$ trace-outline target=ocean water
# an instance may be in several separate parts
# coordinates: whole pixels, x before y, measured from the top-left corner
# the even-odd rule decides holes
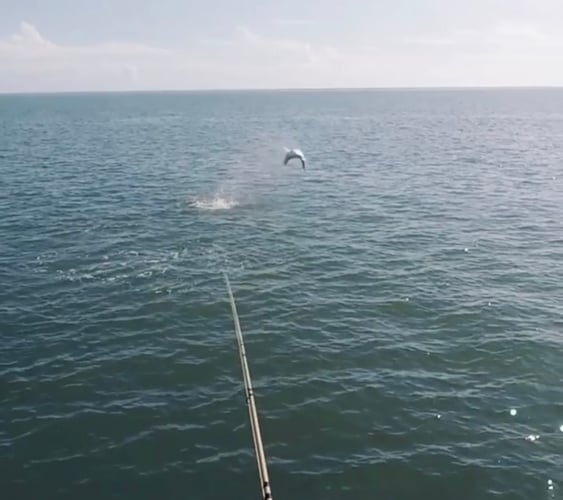
[[[259,498],[260,492],[230,308],[222,271],[228,271],[236,299],[255,387],[274,499],[563,499],[563,90],[518,90],[237,92],[0,96],[0,488],[2,499],[172,499]],[[283,165],[283,147],[301,147],[309,166]]]

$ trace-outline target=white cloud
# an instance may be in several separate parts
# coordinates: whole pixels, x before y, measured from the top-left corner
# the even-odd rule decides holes
[[[193,47],[180,50],[169,50],[131,42],[109,42],[86,45],[61,45],[45,39],[32,24],[24,22],[16,34],[0,39],[0,91],[115,89],[140,88],[166,88],[283,86],[283,70],[301,70],[320,64],[332,54],[330,50],[313,48],[309,43],[296,40],[266,37],[255,32],[244,26],[237,27],[231,37],[225,40],[205,39]],[[293,78],[293,84],[306,85],[306,80]]]
[[[20,31],[9,38],[8,42],[4,42],[5,47],[33,48],[37,49],[38,48],[50,49],[54,47],[54,44],[43,38],[34,26],[26,22],[22,22],[20,25]]]
[[[0,91],[59,90],[69,90],[106,89],[114,87],[118,89],[127,89],[130,83],[138,80],[139,66],[172,56],[170,51],[137,43],[111,42],[86,45],[61,45],[48,40],[42,36],[34,25],[22,21],[18,32],[11,36],[0,39]]]
[[[123,67],[125,71],[132,83],[134,83],[138,82],[139,78],[139,68],[136,66],[131,64],[127,64]]]
[[[545,51],[547,49],[557,49],[563,48],[563,38],[559,32],[555,33],[547,33],[534,24],[525,22],[502,22],[497,25],[490,37],[491,41],[504,48],[509,48]]]
[[[311,63],[315,61],[315,55],[310,43],[287,39],[278,39],[270,37],[264,37],[250,30],[244,26],[238,26],[236,31],[240,38],[246,43],[246,47],[242,47],[248,56],[248,49],[254,50],[257,55],[262,55],[266,57],[277,57],[278,61],[284,62],[284,57],[291,57],[294,63]]]
[[[559,33],[551,32],[534,23],[504,20],[497,23],[488,29],[462,29],[443,34],[406,38],[402,47],[421,55],[421,60],[427,61],[427,69],[423,72],[430,76],[431,85],[437,85],[494,86],[508,86],[517,85],[526,86],[563,85],[563,38]]]
[[[316,24],[316,21],[309,19],[300,19],[297,18],[293,19],[274,19],[273,24],[281,26],[294,26],[298,27],[305,26],[310,26]]]
[[[21,22],[19,32],[5,39],[0,39],[0,54],[5,57],[11,57],[30,56],[54,58],[73,56],[104,56],[109,58],[118,57],[151,56],[161,56],[171,53],[167,50],[136,43],[113,42],[79,46],[65,45],[58,45],[44,38],[32,24],[25,22]]]
[[[487,30],[463,29],[440,35],[417,36],[407,37],[404,40],[405,45],[416,46],[424,46],[438,48],[450,48],[472,52],[485,50],[489,52],[501,51],[540,51],[544,52],[548,49],[563,48],[563,37],[558,33],[547,33],[538,26],[531,23],[502,21]]]
[[[223,39],[201,38],[188,47],[172,50],[131,42],[108,42],[85,45],[65,45],[46,39],[32,24],[22,23],[17,33],[0,39],[0,91],[32,91],[227,88],[436,86],[445,85],[550,85],[563,84],[563,44],[560,34],[547,33],[536,24],[504,21],[487,30],[460,29],[447,33],[418,34],[409,38],[398,33],[391,37],[366,39],[364,43],[314,44],[302,33],[298,39],[272,37],[257,32],[246,26],[239,26]]]

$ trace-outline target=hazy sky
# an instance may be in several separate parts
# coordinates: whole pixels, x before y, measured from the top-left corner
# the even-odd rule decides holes
[[[122,90],[220,88],[370,87],[408,86],[563,85],[563,0],[166,0],[0,0],[0,91]]]

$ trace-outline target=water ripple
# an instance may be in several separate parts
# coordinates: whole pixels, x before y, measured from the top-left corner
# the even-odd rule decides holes
[[[245,333],[275,497],[286,498],[560,498],[563,412],[561,400],[563,240],[561,181],[563,95],[560,91],[386,92],[113,95],[0,97],[0,168],[5,196],[0,197],[0,403],[0,459],[4,473],[0,482],[8,498],[191,497],[250,497],[259,493],[233,327],[221,272],[229,271]],[[282,145],[299,143],[310,160],[306,171],[284,167],[279,156]]]

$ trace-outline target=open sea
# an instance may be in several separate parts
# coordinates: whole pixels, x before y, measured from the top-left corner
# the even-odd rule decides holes
[[[274,500],[349,499],[432,500],[563,500],[563,89],[290,91],[24,95],[0,95],[0,496],[2,500],[39,499],[260,499],[260,491],[231,311],[222,271],[228,271],[237,303],[257,399]],[[298,161],[283,165],[284,147],[301,147],[309,163],[304,171]]]

